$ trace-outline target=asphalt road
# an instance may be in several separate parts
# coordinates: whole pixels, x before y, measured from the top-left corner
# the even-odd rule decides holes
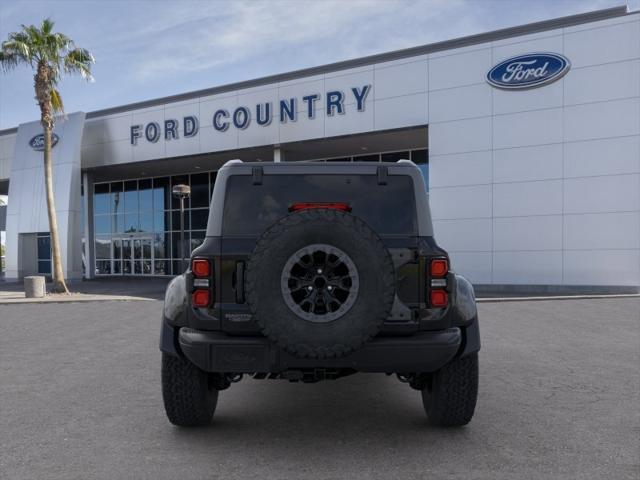
[[[185,430],[174,427],[165,420],[160,391],[158,337],[161,302],[114,302],[74,304],[0,306],[0,479],[162,479],[166,478],[289,479],[440,479],[636,479],[640,478],[640,299],[619,299],[486,303],[480,305],[482,338],[480,394],[475,418],[467,428],[447,430],[427,426],[418,392],[386,375],[361,374],[331,382],[308,385],[274,381],[245,380],[221,394],[214,423],[210,428]]]

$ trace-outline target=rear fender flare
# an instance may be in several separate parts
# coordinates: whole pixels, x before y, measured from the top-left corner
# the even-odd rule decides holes
[[[451,307],[450,313],[454,326],[466,326],[470,324],[473,319],[477,317],[477,309],[474,290],[472,284],[463,276],[455,274],[455,292],[453,305]]]
[[[178,275],[168,285],[165,294],[163,313],[165,321],[174,326],[187,326],[187,309],[188,309],[186,280],[184,275]]]

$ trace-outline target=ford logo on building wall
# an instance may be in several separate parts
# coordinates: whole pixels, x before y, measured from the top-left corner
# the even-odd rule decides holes
[[[39,151],[44,151],[45,145],[44,134],[38,134],[33,137],[29,142],[29,144],[34,150]],[[51,144],[52,148],[58,143],[59,139],[58,135],[52,132]]]
[[[524,89],[533,88],[545,85],[554,81],[560,78],[567,73],[570,67],[570,63],[568,59],[560,54],[550,53],[533,53],[510,58],[501,62],[490,70],[487,75],[487,82],[496,88],[505,89]]]

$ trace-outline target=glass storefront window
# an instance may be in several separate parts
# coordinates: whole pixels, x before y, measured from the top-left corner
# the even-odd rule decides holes
[[[172,212],[171,217],[172,215],[172,231],[181,231],[181,212],[178,210]],[[189,231],[190,219],[190,211],[185,209],[184,216],[184,229]]]
[[[80,229],[82,240],[84,243],[85,233],[85,214],[84,193],[84,187],[82,183],[81,186],[81,195],[80,210],[81,208],[80,215]]]
[[[425,150],[413,150],[411,153],[411,159],[413,163],[420,164],[427,164],[428,162],[428,150],[424,149]]]
[[[96,235],[107,234],[111,233],[111,215],[95,215],[94,220],[94,229]]]
[[[207,173],[200,174],[193,174],[190,176],[191,188],[191,208],[197,208],[201,207],[208,208],[210,203],[209,192],[209,177]]]
[[[353,160],[356,161],[378,162],[380,161],[380,155],[378,154],[372,154],[370,155],[365,155],[353,157]]]
[[[111,259],[111,238],[103,236],[95,236],[95,255],[97,259]]]
[[[124,214],[124,233],[134,233],[139,231],[139,226],[138,211],[128,212]]]
[[[37,241],[37,263],[38,273],[45,274],[51,274],[52,269],[51,264],[51,256],[52,258],[51,247],[50,234],[47,232],[37,233],[36,239]]]
[[[206,229],[208,219],[209,209],[197,209],[191,210],[191,229],[196,230],[202,230]]]
[[[120,239],[113,239],[112,244],[113,242],[113,258],[116,259],[121,259],[123,255],[122,246],[122,240]]]
[[[111,272],[111,261],[109,260],[97,260],[96,263],[96,273],[99,274],[110,274]]]
[[[156,233],[154,236],[154,258],[166,258],[169,251],[170,238],[169,240],[169,234],[161,233]]]
[[[124,212],[138,212],[139,208],[137,182],[136,180],[124,182]]]
[[[154,223],[153,212],[140,212],[139,219],[139,230],[142,232],[154,232]]]
[[[170,225],[169,212],[161,211],[157,211],[153,213],[153,228],[155,232],[160,232],[170,230]]]
[[[112,182],[111,185],[110,203],[111,205],[111,213],[115,215],[121,215],[124,210],[123,207],[123,182]]]
[[[109,204],[110,206],[109,191],[109,184],[96,184],[94,187],[94,193],[93,206],[94,214],[110,214]]]
[[[143,261],[138,261],[134,262],[134,273],[140,275],[140,274],[149,275],[152,273],[151,266],[151,261],[149,260],[141,260]]]
[[[174,258],[181,258],[182,253],[180,240],[181,236],[180,232],[173,232],[171,235],[171,256]],[[190,231],[185,231],[184,238],[184,249],[185,259],[189,254]]]
[[[39,259],[38,264],[38,273],[43,274],[51,274],[51,261],[40,261]]]
[[[169,177],[162,177],[158,178],[153,178],[153,209],[156,211],[161,211],[166,209],[170,209],[171,205],[171,195]]]
[[[170,261],[166,260],[155,260],[154,263],[154,271],[156,275],[167,275],[171,274],[170,265]]]
[[[95,192],[102,204],[94,214],[96,273],[105,275],[116,274],[163,275],[172,273],[171,227],[171,218],[175,217],[179,236],[179,211],[165,210],[172,206],[171,187],[171,177],[158,177],[160,178],[120,181],[94,185]],[[210,174],[207,172],[202,174],[194,174],[198,201],[204,197],[205,207],[201,208],[208,216],[209,188]],[[190,213],[185,211],[185,249],[189,248]],[[189,175],[174,177],[175,182],[189,184]],[[179,239],[174,247],[179,250]]]
[[[138,181],[139,199],[139,211],[144,212],[151,212],[153,209],[153,198],[152,179],[143,179]]]
[[[44,235],[37,234],[37,251],[38,259],[49,259],[51,256],[50,234],[42,234]]]
[[[124,215],[125,214],[121,213],[120,214],[112,215],[111,218],[111,232],[116,233],[123,233],[124,231]],[[109,232],[105,232],[103,233],[107,233]]]

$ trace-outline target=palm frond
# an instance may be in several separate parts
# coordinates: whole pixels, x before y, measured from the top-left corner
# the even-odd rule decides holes
[[[50,17],[46,17],[48,18],[43,19],[40,29],[45,36],[50,35],[52,31],[55,24],[56,23],[52,21]]]
[[[15,32],[10,34],[6,43],[22,44],[27,46],[30,50],[34,44],[33,40],[27,33],[20,31],[22,32]]]
[[[37,56],[41,58],[44,49],[45,41],[44,37],[42,33],[36,26],[32,25],[27,26],[22,24],[22,32],[18,32],[14,35],[25,43],[29,45],[33,53],[32,54]]]
[[[62,50],[69,50],[75,48],[74,43],[70,38],[65,35],[61,33],[55,33],[50,36],[53,40],[53,42],[57,48],[57,49]]]
[[[85,79],[89,81],[93,80],[91,72],[91,66],[95,61],[94,57],[88,50],[81,48],[75,48],[67,53],[67,54],[64,58],[64,68],[66,73],[78,73]]]
[[[62,99],[60,94],[58,90],[52,87],[51,92],[51,102],[54,114],[55,113],[64,113],[64,107]]]
[[[0,45],[0,65],[4,70],[8,70],[22,63],[28,64],[33,68],[37,68],[37,75],[40,83],[36,82],[36,96],[41,99],[46,99],[49,93],[54,113],[64,113],[64,108],[61,96],[57,89],[62,73],[79,74],[87,80],[92,81],[91,66],[95,61],[91,53],[87,50],[76,46],[72,39],[61,33],[53,31],[55,24],[50,18],[45,18],[39,26],[33,25],[22,25],[20,31],[9,34],[7,40]]]
[[[2,50],[3,51],[11,53],[19,57],[28,63],[33,63],[33,51],[30,44],[29,39],[22,35],[13,35],[12,33],[7,41],[3,42],[1,46]]]
[[[18,65],[19,61],[18,56],[10,52],[6,51],[0,50],[0,65],[2,66],[3,70],[7,71],[14,68]]]

